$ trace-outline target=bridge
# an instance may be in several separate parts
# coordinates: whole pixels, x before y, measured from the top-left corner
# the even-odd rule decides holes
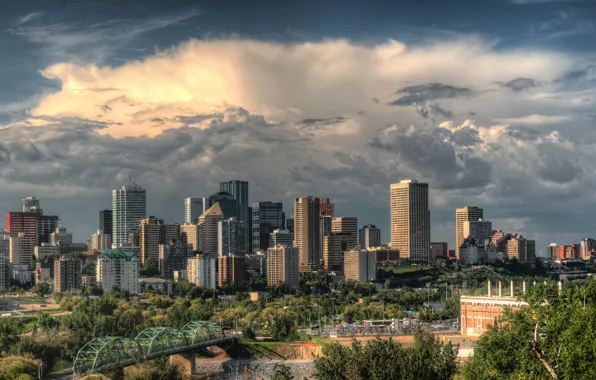
[[[142,331],[134,338],[115,336],[101,337],[91,340],[79,350],[73,363],[72,374],[82,376],[105,371],[115,366],[129,366],[143,361],[185,352],[199,348],[223,344],[232,342],[236,337],[232,336],[226,337],[221,327],[215,323],[206,321],[193,321],[178,329],[167,327],[153,327]]]

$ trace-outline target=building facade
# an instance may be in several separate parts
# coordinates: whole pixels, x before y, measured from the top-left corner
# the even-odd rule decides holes
[[[322,248],[320,228],[320,199],[309,196],[294,199],[294,230],[295,238],[294,245],[298,250],[300,264],[299,269],[302,272],[309,272],[321,267],[322,255],[321,248]]]
[[[344,276],[346,281],[369,282],[376,281],[377,277],[376,260],[375,252],[361,249],[362,248],[358,245],[344,253]]]
[[[55,231],[50,234],[50,239],[49,243],[52,244],[59,246],[60,245],[68,245],[73,244],[73,240],[72,233],[67,232],[67,229],[63,227],[59,227],[54,230]]]
[[[189,282],[199,286],[215,289],[217,284],[217,267],[216,269],[217,262],[215,258],[216,256],[211,257],[210,255],[198,255],[188,259],[187,266],[187,274]]]
[[[293,234],[289,230],[285,229],[277,229],[272,231],[270,235],[269,242],[269,247],[273,247],[279,245],[284,245],[293,246]]]
[[[186,235],[186,243],[191,246],[193,252],[198,251],[199,249],[199,228],[197,223],[193,224],[186,223],[180,226],[181,235]],[[198,218],[196,222],[198,223]]]
[[[122,291],[126,291],[132,294],[139,294],[138,279],[140,276],[140,261],[136,255],[132,252],[127,252],[115,249],[103,251],[98,257],[96,271],[96,279],[99,287],[103,288],[104,294],[108,294],[115,285]]]
[[[99,211],[99,229],[103,234],[112,236],[113,232],[113,214],[112,210],[108,209],[104,209],[104,210]]]
[[[270,247],[267,251],[267,274],[268,286],[278,286],[282,284],[285,284],[290,287],[297,287],[299,284],[299,252],[298,248],[285,245],[278,245],[280,246]]]
[[[42,210],[40,205],[40,201],[35,197],[27,197],[23,199],[22,200],[22,211],[25,212],[41,212]]]
[[[34,240],[34,245],[38,244],[38,231],[37,227],[38,219],[38,212],[6,212],[6,231],[12,236],[16,236],[20,233],[22,233],[26,236]]]
[[[324,268],[328,271],[343,271],[344,267],[344,252],[353,247],[351,245],[353,236],[348,233],[343,233],[333,232],[324,237],[324,249],[323,253],[324,259]]]
[[[130,232],[139,231],[139,222],[147,217],[147,199],[146,190],[132,181],[129,185],[124,185],[119,189],[114,189],[112,193],[113,229],[112,238],[114,247],[122,247],[127,243],[128,237]]]
[[[381,246],[381,232],[379,228],[372,224],[364,225],[359,231],[359,243],[361,247],[365,249],[375,247]]]
[[[252,251],[267,250],[270,242],[269,239],[272,232],[277,229],[285,229],[285,215],[282,202],[257,202],[252,204],[251,210],[252,214],[252,231],[246,231],[252,235]]]
[[[91,249],[93,250],[102,251],[107,249],[111,249],[112,243],[111,235],[107,234],[104,234],[102,230],[98,230],[96,234],[91,235]]]
[[[246,226],[245,222],[236,220],[234,217],[229,219],[223,220],[218,222],[218,256],[244,256],[246,253],[245,245],[246,241],[245,236],[246,230]]]
[[[464,231],[464,222],[469,221],[477,221],[484,218],[483,209],[473,206],[468,206],[456,209],[456,255],[459,260],[459,247],[463,244],[464,240],[467,236]]]
[[[145,264],[150,260],[156,263],[159,261],[159,244],[166,244],[172,241],[180,238],[180,224],[165,224],[164,221],[153,216],[149,216],[149,217],[140,221],[140,229],[139,240],[141,251],[141,264]]]
[[[8,252],[0,252],[0,289],[9,289],[10,285],[10,258]]]
[[[334,205],[331,203],[329,198],[325,198],[319,197],[319,203],[320,215],[324,215],[334,217]]]
[[[528,240],[524,238],[519,234],[508,241],[507,248],[507,255],[510,260],[517,259],[519,263],[526,264],[532,267],[536,266],[535,265],[536,261],[535,240]]]
[[[180,239],[174,239],[165,244],[159,244],[159,269],[161,277],[173,278],[174,271],[183,271],[187,269],[188,258],[192,256],[192,246],[186,244]]]
[[[419,182],[414,179],[401,181],[390,186],[390,208],[391,230],[391,248],[399,250],[402,258],[418,261],[424,261],[428,262],[430,259],[430,214],[428,202],[428,184]]]
[[[358,222],[356,217],[344,217],[334,217],[332,220],[332,232],[337,233],[346,234],[347,248],[350,249],[358,244]]]
[[[218,256],[218,286],[221,287],[228,285],[235,285],[240,286],[245,283],[245,258],[236,256]]]
[[[492,226],[492,222],[485,220],[481,219],[477,219],[463,222],[464,239],[470,236],[474,237],[477,241],[481,241],[490,240],[493,234]]]
[[[198,219],[207,209],[207,205],[208,201],[206,197],[190,197],[185,199],[185,211],[184,224],[198,224]]]
[[[212,256],[214,261],[218,254],[218,236],[219,222],[224,220],[223,212],[219,203],[216,203],[208,209],[199,219],[199,252]]]
[[[20,231],[16,236],[11,236],[10,241],[10,262],[13,264],[23,264],[30,265],[33,261],[33,257],[35,245],[35,236],[31,236],[26,234]]]
[[[441,257],[447,257],[448,255],[448,243],[444,242],[431,242],[430,247],[431,258],[434,259]]]
[[[54,270],[53,291],[57,293],[62,293],[69,290],[81,288],[82,284],[82,268],[83,266],[81,258],[75,257],[64,256],[54,260]]]

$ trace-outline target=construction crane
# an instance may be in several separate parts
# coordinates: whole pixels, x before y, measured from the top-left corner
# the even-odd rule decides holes
[[[260,375],[248,367],[248,365],[245,365],[244,368],[244,379],[247,380],[249,379],[249,375],[252,375],[253,378],[256,378],[260,380],[268,380],[268,379]]]

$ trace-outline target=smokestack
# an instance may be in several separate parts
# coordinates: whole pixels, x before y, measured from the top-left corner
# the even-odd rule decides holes
[[[491,297],[492,295],[492,285],[490,280],[488,280],[488,297]]]
[[[514,295],[514,282],[512,279],[510,282],[510,295],[513,299]]]
[[[526,281],[523,281],[522,286],[522,293],[525,297],[526,293]]]
[[[498,283],[498,296],[501,297],[502,297],[502,280],[499,280]]]

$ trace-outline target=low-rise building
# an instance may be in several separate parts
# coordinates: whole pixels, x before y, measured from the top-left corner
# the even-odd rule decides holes
[[[138,278],[139,288],[139,292],[142,293],[149,292],[153,292],[157,291],[166,294],[172,294],[173,290],[173,282],[165,279],[157,278]]]
[[[34,272],[30,269],[28,264],[10,264],[10,278],[12,279],[21,285],[32,284],[34,277]]]

